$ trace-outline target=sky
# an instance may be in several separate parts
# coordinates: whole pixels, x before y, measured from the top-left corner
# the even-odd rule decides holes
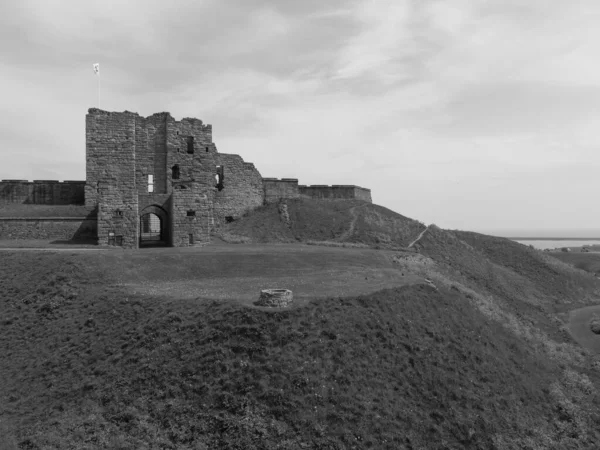
[[[594,206],[600,188],[600,30],[600,2],[593,0],[548,1],[544,0],[183,0],[162,1],[150,0],[20,0],[0,5],[0,111],[0,179],[85,180],[85,115],[92,106],[111,111],[134,111],[145,117],[166,110],[177,120],[193,116],[213,125],[213,138],[219,152],[238,154],[256,166],[263,177],[298,178],[300,184],[352,184],[370,188],[374,202],[409,217],[445,228],[494,233],[569,230],[600,237],[600,209]],[[100,63],[100,77],[93,74],[92,63]]]

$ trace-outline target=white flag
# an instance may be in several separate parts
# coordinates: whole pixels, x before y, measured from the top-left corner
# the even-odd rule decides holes
[[[93,65],[93,69],[95,74],[99,75],[99,63],[94,63]]]

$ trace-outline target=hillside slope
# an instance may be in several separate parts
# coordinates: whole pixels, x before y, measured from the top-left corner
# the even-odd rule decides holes
[[[600,415],[597,408],[599,380],[596,373],[585,374],[580,368],[557,364],[476,308],[467,296],[453,289],[423,285],[407,286],[353,298],[328,298],[285,311],[262,311],[230,302],[124,295],[120,286],[106,286],[105,270],[92,255],[11,254],[2,269],[0,348],[4,357],[0,369],[0,430],[7,449],[307,449],[504,449],[593,448],[600,437]],[[138,264],[122,261],[130,272]],[[30,276],[31,282],[23,285],[22,276]]]
[[[547,254],[509,240],[468,232],[444,230],[431,224],[411,252],[319,248],[301,245],[227,246],[227,250],[190,249],[70,254],[2,253],[0,260],[0,380],[0,432],[6,449],[302,449],[595,449],[600,441],[600,357],[577,345],[565,327],[567,312],[600,301],[600,281],[588,273],[565,264]],[[426,226],[381,207],[361,202],[309,202],[300,200],[264,207],[219,230],[224,239],[264,242],[316,241],[402,248],[415,239]],[[242,297],[261,283],[296,277],[319,292],[321,284],[353,286],[335,270],[350,268],[357,285],[375,290],[380,280],[401,280],[402,286],[352,297],[333,295],[305,299],[289,310],[267,311],[252,307]],[[215,300],[200,296],[204,286],[224,292]],[[377,279],[371,269],[386,271],[397,276]],[[132,282],[145,285],[147,289],[130,289]]]
[[[383,207],[359,200],[314,200],[296,199],[277,204],[271,204],[263,206],[234,222],[224,225],[218,235],[227,242],[342,242],[389,248],[406,246],[425,228],[424,224],[401,215]]]

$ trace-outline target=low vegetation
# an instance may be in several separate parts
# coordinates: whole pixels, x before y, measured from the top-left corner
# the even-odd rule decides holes
[[[598,303],[600,280],[545,253],[504,239],[430,226],[412,252],[368,249],[364,246],[406,246],[425,228],[423,224],[363,203],[339,202],[331,213],[298,201],[288,203],[289,224],[279,221],[278,210],[267,207],[228,225],[222,234],[278,243],[264,246],[241,244],[202,249],[157,249],[134,252],[63,253],[2,252],[0,262],[0,380],[0,449],[439,449],[595,449],[600,441],[600,358],[576,344],[567,331],[564,317],[571,309]],[[256,284],[285,284],[295,278],[311,294],[286,311],[252,307]],[[349,286],[362,295],[335,295]],[[297,240],[317,245],[281,244]],[[390,280],[397,286],[383,289]]]
[[[363,245],[382,248],[404,248],[425,228],[424,224],[396,213],[386,208],[359,200],[345,200],[341,201],[323,200],[318,201],[312,200],[297,199],[286,201],[287,216],[282,218],[280,205],[274,204],[266,205],[238,220],[224,225],[218,235],[227,242],[333,242]]]
[[[562,252],[552,252],[551,255],[556,258],[575,267],[600,276],[600,252],[592,252],[586,253],[574,252],[570,253]]]

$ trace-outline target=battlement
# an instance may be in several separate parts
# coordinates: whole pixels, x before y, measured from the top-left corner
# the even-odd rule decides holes
[[[78,205],[84,203],[85,181],[79,181],[67,180],[63,181],[53,180],[37,180],[5,179],[0,182],[0,204],[31,204],[62,205],[73,204]]]
[[[204,124],[202,120],[195,118],[187,117],[180,120],[182,121],[178,121],[168,112],[159,112],[146,117],[141,116],[139,113],[127,111],[119,112],[102,110],[97,108],[88,108],[88,115],[93,116],[110,116],[114,117],[123,116],[135,119],[141,119],[153,121],[159,121],[163,120],[167,121],[171,121],[176,125],[174,126],[183,125],[189,127],[197,127],[205,130],[211,133],[212,129],[212,124]]]

